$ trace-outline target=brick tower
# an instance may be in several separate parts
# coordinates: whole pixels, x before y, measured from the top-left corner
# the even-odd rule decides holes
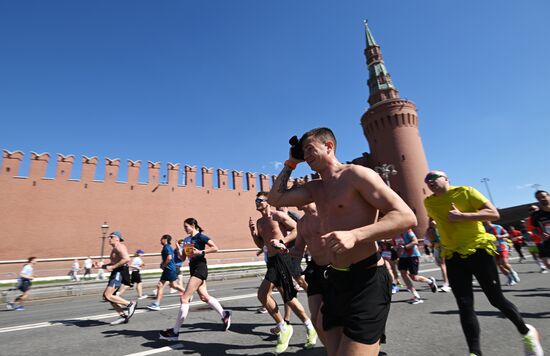
[[[418,128],[418,116],[415,104],[411,101],[399,97],[399,93],[393,83],[384,63],[380,48],[374,39],[365,20],[366,42],[365,55],[369,73],[368,85],[370,94],[368,100],[370,107],[360,119],[364,134],[369,144],[370,154],[368,158],[369,166],[373,168],[380,167],[386,164],[394,166],[397,173],[386,175],[388,184],[397,192],[414,211],[418,219],[418,227],[414,229],[418,237],[422,238],[427,227],[427,216],[422,200],[431,193],[423,181],[424,177],[428,170],[428,166]]]

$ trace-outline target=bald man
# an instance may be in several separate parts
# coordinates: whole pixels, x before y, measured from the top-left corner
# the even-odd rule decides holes
[[[533,326],[525,324],[517,308],[503,296],[495,260],[496,250],[495,237],[485,231],[482,221],[493,221],[499,219],[499,213],[492,203],[478,191],[472,187],[462,186],[451,186],[447,174],[442,171],[430,171],[425,178],[425,182],[433,194],[425,199],[424,203],[429,216],[436,221],[440,233],[449,281],[459,309],[460,319],[469,349],[470,355],[481,356],[480,339],[480,328],[475,312],[472,285],[472,276],[475,276],[481,287],[491,304],[500,310],[506,317],[512,321],[523,338],[525,355],[542,356],[543,352],[538,332]]]

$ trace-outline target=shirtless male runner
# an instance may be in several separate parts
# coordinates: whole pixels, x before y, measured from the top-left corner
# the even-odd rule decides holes
[[[285,245],[296,238],[296,223],[288,214],[272,210],[267,201],[267,192],[259,192],[255,201],[257,210],[262,214],[261,218],[257,220],[256,225],[250,219],[249,226],[254,242],[260,248],[267,247],[268,251],[267,271],[258,291],[258,299],[276,322],[279,329],[278,338],[275,351],[278,355],[286,350],[293,332],[293,327],[285,322],[279,312],[277,304],[271,293],[273,286],[278,288],[284,303],[288,305],[304,324],[307,330],[307,338],[304,348],[310,348],[314,346],[317,338],[317,334],[302,305],[296,297],[297,293],[293,285],[290,265],[291,261]],[[283,236],[282,229],[291,231],[289,235]]]
[[[109,243],[112,248],[109,264],[96,265],[95,267],[104,269],[110,273],[108,284],[103,294],[104,298],[112,304],[113,308],[119,313],[120,318],[110,323],[112,325],[127,323],[134,313],[137,305],[137,301],[128,301],[119,296],[115,295],[116,290],[120,288],[123,284],[130,285],[130,279],[128,265],[130,261],[130,257],[126,246],[122,243],[124,240],[120,232],[114,231],[109,236]],[[125,305],[125,308],[120,307]]]
[[[355,355],[378,355],[380,343],[383,338],[391,300],[391,279],[377,250],[376,240],[388,239],[416,225],[416,218],[413,212],[399,196],[385,184],[378,174],[366,167],[340,163],[335,155],[336,138],[329,128],[317,128],[305,133],[292,151],[267,198],[272,206],[302,206],[312,202],[316,203],[320,220],[320,233],[329,251],[329,266],[324,273],[329,286],[323,294],[323,327],[325,335],[325,344],[328,356]],[[296,164],[306,161],[310,168],[320,174],[321,179],[309,181],[304,185],[288,189],[287,183]],[[377,220],[379,210],[385,217]],[[302,149],[303,154],[296,154],[296,148]]]
[[[326,282],[323,274],[327,266],[330,262],[330,255],[326,247],[326,239],[321,239],[320,226],[320,220],[315,203],[310,203],[297,208],[305,213],[297,224],[297,235],[294,246],[290,251],[291,256],[297,258],[302,258],[306,247],[308,248],[311,258],[304,272],[305,279],[308,284],[307,294],[308,298],[308,304],[312,322],[321,341],[325,344],[322,323],[322,319],[321,306],[323,301],[322,296]]]

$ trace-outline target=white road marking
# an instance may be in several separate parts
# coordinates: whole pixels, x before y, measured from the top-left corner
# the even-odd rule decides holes
[[[10,327],[0,328],[0,333],[4,333],[34,329],[46,327],[62,325],[66,325],[69,321],[57,321],[55,322],[44,322],[32,324],[28,324]],[[99,320],[117,317],[119,316],[118,313],[110,313],[106,314],[101,314],[97,315],[74,318],[68,318],[72,322],[76,321],[95,320]],[[217,298],[219,302],[227,301],[251,298],[257,296],[256,292],[249,294],[225,297],[221,298]],[[162,305],[161,310],[167,310],[172,309],[179,308],[180,303],[163,306]],[[140,309],[135,311],[134,315],[139,314],[146,313],[152,311]],[[198,301],[190,303],[191,306],[205,304],[201,301]],[[273,292],[274,294],[277,292]]]
[[[176,350],[183,349],[184,345],[180,343],[172,346],[168,346],[156,349],[141,352],[125,355],[126,356],[144,356],[156,354],[164,352]]]

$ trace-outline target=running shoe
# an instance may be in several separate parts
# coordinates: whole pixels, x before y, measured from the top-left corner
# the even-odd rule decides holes
[[[287,347],[288,349],[290,339],[293,333],[293,328],[290,324],[285,327],[285,330],[281,330],[278,335],[277,346],[276,344],[275,352],[276,354],[280,354],[286,351]]]
[[[128,319],[130,319],[133,315],[137,306],[137,301],[130,301],[129,305],[127,307]]]
[[[142,300],[148,298],[148,296],[147,295],[143,295],[137,298],[138,300]]]
[[[231,324],[231,311],[225,310],[223,314],[224,314],[223,319],[222,317],[222,321],[224,324],[224,331],[227,331],[229,328]]]
[[[264,314],[266,314],[268,312],[266,308],[265,307],[261,307],[257,309],[257,313]]]
[[[414,305],[419,304],[421,304],[425,302],[421,299],[416,297],[414,297],[409,300],[409,303]]]
[[[517,272],[513,270],[511,271],[513,272],[511,272],[513,280],[517,283],[521,282],[520,281],[520,278]]]
[[[545,274],[549,273],[547,272],[549,271],[545,268],[541,269],[540,273]]]
[[[438,291],[437,283],[435,278],[431,276],[431,277],[427,278],[432,282],[429,284],[430,290],[431,288],[432,293],[437,293]]]
[[[160,309],[160,305],[154,302],[150,304],[146,307],[150,310],[155,311],[159,311]]]
[[[513,280],[511,280],[508,284],[508,286],[513,286],[517,284],[517,282]]]
[[[171,328],[169,329],[160,331],[159,334],[159,338],[164,340],[173,341],[178,341],[179,337],[179,333],[177,334],[173,332],[175,331]]]
[[[523,337],[524,348],[525,356],[543,356],[544,354],[540,340],[539,332],[530,324],[526,324],[529,330],[529,332],[525,335]]]
[[[16,311],[23,311],[26,309],[21,305],[17,306],[13,309]]]
[[[119,318],[111,322],[110,325],[116,325],[128,323],[128,319],[127,315],[121,315]]]
[[[392,285],[392,294],[395,294],[399,292],[400,290],[400,288],[396,285]]]
[[[448,285],[443,285],[440,289],[441,293],[442,292],[448,293],[452,291],[451,287]]]
[[[312,328],[313,329],[308,330],[307,333],[306,343],[304,344],[304,348],[307,349],[313,348],[316,344],[318,336],[316,330]]]
[[[9,310],[13,310],[15,307],[16,306],[12,303],[7,303],[6,305],[6,309]]]
[[[274,335],[278,335],[280,331],[279,327],[277,326],[275,327],[274,327],[270,329],[270,333]]]

